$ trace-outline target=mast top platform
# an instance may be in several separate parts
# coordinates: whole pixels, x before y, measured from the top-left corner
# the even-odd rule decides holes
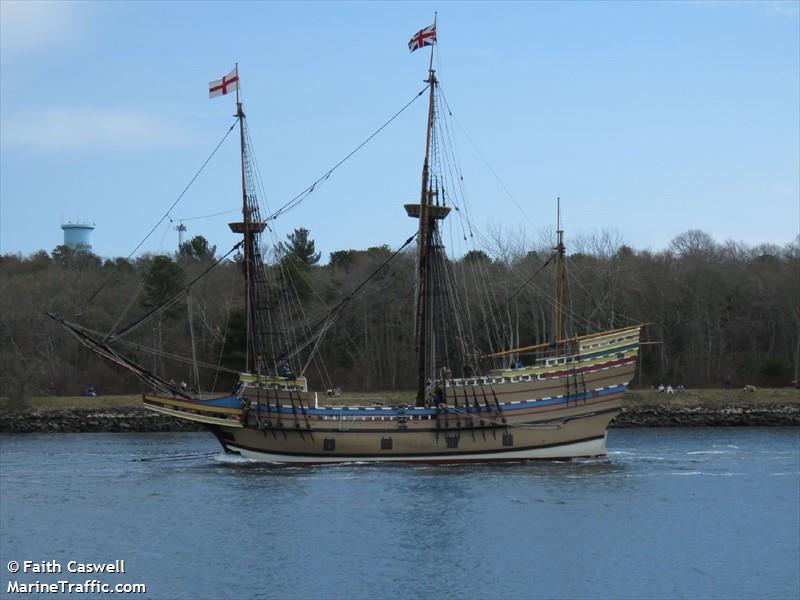
[[[266,222],[257,222],[249,221],[247,222],[237,222],[229,223],[229,227],[233,233],[244,234],[245,232],[254,233],[262,233],[266,228]]]
[[[435,219],[442,220],[448,215],[452,207],[439,205],[430,205],[427,207],[430,218]],[[421,205],[417,203],[418,204],[405,204],[404,207],[409,217],[416,218],[420,218]]]

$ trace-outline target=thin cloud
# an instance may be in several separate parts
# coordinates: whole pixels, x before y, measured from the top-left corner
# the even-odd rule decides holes
[[[190,138],[172,123],[158,117],[133,109],[58,108],[18,113],[7,119],[2,128],[2,145],[42,150],[86,150],[125,151],[180,146],[190,143]]]
[[[691,6],[702,8],[717,8],[721,7],[728,8],[732,7],[754,9],[764,14],[787,17],[797,17],[800,12],[800,4],[795,0],[696,0],[690,3]]]
[[[3,62],[23,57],[56,47],[63,48],[67,44],[77,43],[85,32],[85,20],[82,11],[84,4],[76,2],[68,2],[21,0],[1,0],[0,5],[0,52]]]
[[[784,1],[776,0],[764,2],[762,8],[771,14],[783,16],[796,17],[800,14],[800,4],[795,0],[788,0]]]

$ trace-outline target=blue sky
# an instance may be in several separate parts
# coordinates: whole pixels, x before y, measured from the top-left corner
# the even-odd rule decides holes
[[[171,204],[231,124],[234,107],[230,96],[209,101],[206,86],[239,62],[245,108],[270,208],[281,205],[326,171],[422,89],[427,67],[427,50],[409,54],[406,41],[439,11],[439,78],[454,114],[523,210],[518,209],[463,135],[456,139],[474,220],[484,232],[531,240],[555,224],[555,197],[560,195],[568,238],[607,229],[635,248],[661,249],[686,229],[701,228],[719,240],[785,244],[800,233],[800,5],[796,2],[696,2],[370,3],[2,2],[0,8],[0,253],[49,251],[62,241],[61,222],[79,219],[95,222],[94,250],[104,256],[128,255]],[[398,246],[414,229],[401,204],[417,200],[424,139],[425,105],[419,101],[350,161],[303,204],[274,223],[280,237],[297,226],[308,227],[322,252],[384,244]],[[175,220],[235,209],[240,201],[237,140],[232,136],[172,213]],[[186,221],[189,235],[204,235],[222,251],[234,244],[224,216]],[[177,245],[177,233],[164,225],[144,245],[142,251],[170,251]]]

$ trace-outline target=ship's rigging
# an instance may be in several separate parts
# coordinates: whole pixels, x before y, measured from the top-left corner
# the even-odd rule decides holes
[[[471,218],[464,177],[459,166],[453,135],[453,113],[440,88],[432,56],[426,86],[361,143],[297,195],[263,217],[261,210],[264,189],[237,88],[236,119],[200,168],[158,222],[132,252],[131,256],[165,220],[172,221],[172,212],[238,124],[241,160],[242,220],[231,224],[232,231],[243,235],[243,240],[161,305],[120,329],[121,316],[108,333],[99,337],[101,344],[119,342],[140,352],[148,352],[145,343],[122,339],[149,321],[156,318],[189,293],[198,280],[237,251],[237,259],[245,276],[245,345],[243,371],[257,375],[288,373],[305,375],[313,363],[321,381],[330,386],[333,380],[319,354],[323,339],[349,302],[416,237],[418,250],[415,332],[415,347],[418,357],[417,404],[429,402],[434,382],[453,377],[466,377],[485,368],[486,357],[499,357],[502,365],[515,359],[503,350],[520,346],[510,309],[511,302],[552,262],[556,261],[555,296],[542,298],[553,305],[552,343],[560,355],[563,341],[570,337],[565,317],[570,312],[565,302],[566,256],[559,216],[558,240],[552,252],[530,276],[518,274],[521,284],[512,294],[493,288],[488,265],[483,261],[457,264],[446,256],[441,221],[454,209],[459,236],[477,252],[486,240]],[[420,203],[406,206],[410,216],[420,219],[418,231],[361,283],[335,303],[322,302],[323,311],[307,315],[300,288],[308,289],[321,300],[300,269],[292,268],[292,262],[264,249],[278,247],[276,232],[269,224],[302,203],[351,158],[428,91],[428,115]],[[191,359],[154,347],[149,352],[194,365],[196,385],[200,389],[199,366],[224,371],[221,365],[196,360],[193,341]],[[89,306],[108,279],[86,299]],[[271,237],[271,246],[265,245],[265,235]],[[92,331],[73,324],[86,334]]]
[[[206,425],[228,452],[280,462],[329,462],[377,460],[452,462],[603,455],[608,422],[619,412],[621,398],[632,375],[639,346],[639,325],[580,336],[568,334],[566,251],[559,213],[556,243],[546,257],[534,257],[534,277],[555,262],[552,322],[543,342],[525,346],[520,345],[518,294],[529,281],[527,274],[513,273],[524,284],[511,294],[491,276],[510,265],[495,262],[475,248],[458,262],[447,258],[444,235],[459,227],[463,240],[472,245],[482,237],[472,218],[449,124],[452,112],[441,94],[434,62],[436,20],[416,33],[408,48],[432,47],[426,88],[339,163],[275,212],[269,211],[239,92],[238,68],[210,86],[210,96],[225,95],[229,86],[236,90],[236,123],[239,135],[242,218],[229,227],[243,239],[220,258],[195,265],[203,271],[178,290],[172,289],[177,280],[168,258],[156,257],[149,268],[160,267],[163,285],[152,286],[146,313],[121,328],[119,318],[105,335],[52,315],[89,349],[132,372],[156,392],[142,395],[146,409]],[[316,290],[309,280],[314,253],[313,244],[292,254],[278,240],[272,222],[304,201],[344,163],[428,90],[424,156],[419,201],[404,205],[408,216],[417,219],[417,231],[394,251],[383,246],[355,281],[333,290]],[[416,406],[319,406],[317,394],[309,390],[307,372],[315,367],[319,382],[337,395],[321,352],[326,337],[351,304],[377,283],[391,281],[395,264],[412,262],[406,248],[416,241],[414,289],[397,299],[411,301],[414,316],[400,325],[413,332],[416,370]],[[203,399],[193,324],[194,289],[224,262],[244,275],[241,339],[234,343],[241,352],[236,386],[227,394]],[[172,315],[184,296],[187,300],[195,389],[162,375],[155,360],[151,369],[134,357],[125,357],[114,345],[124,345],[136,352],[144,351],[141,326],[153,321],[157,354],[173,356],[162,348],[161,322]],[[384,347],[371,346],[379,356],[393,342],[383,339]],[[336,273],[335,269],[322,268],[314,273]],[[445,220],[454,208],[457,219]]]

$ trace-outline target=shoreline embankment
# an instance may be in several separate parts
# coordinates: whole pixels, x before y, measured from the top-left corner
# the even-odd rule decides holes
[[[28,409],[13,411],[0,411],[0,433],[72,433],[163,432],[202,431],[203,427],[199,424],[151,412],[141,407],[113,408]]]
[[[622,412],[611,424],[611,428],[640,427],[691,427],[800,426],[800,392],[770,394],[759,399],[760,394],[748,395],[710,390],[689,394],[666,395],[642,391],[629,393],[624,402]],[[45,407],[32,407],[15,410],[0,409],[0,433],[180,432],[202,431],[201,425],[147,411],[139,404],[124,406],[79,406],[61,407],[52,405]]]

